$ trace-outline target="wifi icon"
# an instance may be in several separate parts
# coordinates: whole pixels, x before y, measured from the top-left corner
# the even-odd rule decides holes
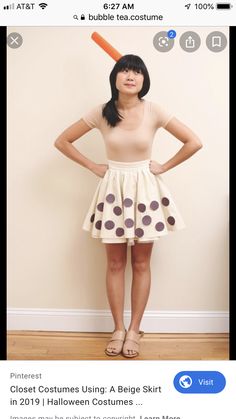
[[[44,3],[40,3],[39,6],[43,9],[45,9],[48,5],[49,4]]]

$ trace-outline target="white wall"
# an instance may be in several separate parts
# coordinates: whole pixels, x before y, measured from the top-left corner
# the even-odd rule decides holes
[[[113,60],[89,38],[95,29],[123,54],[133,53],[141,56],[149,69],[151,80],[151,89],[145,99],[161,103],[198,134],[204,145],[203,149],[190,159],[162,176],[168,186],[185,221],[187,228],[162,238],[154,245],[152,260],[152,288],[147,310],[204,311],[224,311],[228,309],[228,71],[228,47],[219,54],[208,51],[204,40],[212,28],[191,28],[201,35],[202,44],[199,50],[190,54],[183,51],[178,44],[170,52],[161,54],[153,46],[152,40],[159,28],[83,28],[18,27],[9,28],[9,32],[20,32],[23,37],[23,45],[18,49],[8,49],[8,308],[87,309],[108,309],[105,288],[105,253],[103,245],[97,240],[90,237],[81,227],[99,178],[59,153],[53,146],[54,141],[60,133],[94,105],[107,101],[110,97],[109,74],[114,64]],[[75,144],[82,153],[97,162],[106,162],[105,150],[100,132],[93,130]],[[163,163],[178,150],[181,144],[163,129],[157,133],[153,149],[152,158]],[[127,277],[126,310],[129,306],[129,295],[131,270],[128,265]],[[187,28],[179,27],[176,33],[180,36]],[[228,36],[227,29],[220,29]]]

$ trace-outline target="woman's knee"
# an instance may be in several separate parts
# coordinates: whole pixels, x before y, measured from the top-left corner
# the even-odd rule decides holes
[[[114,273],[124,271],[126,266],[126,259],[124,258],[109,258],[107,262],[107,268],[110,272]]]
[[[148,254],[143,253],[143,255],[141,252],[137,253],[134,252],[132,255],[131,260],[132,269],[137,272],[143,273],[141,272],[147,272],[150,268],[150,255]]]
[[[132,268],[134,271],[142,273],[142,272],[146,272],[150,270],[150,262],[153,245],[153,243],[147,243],[149,244],[144,243],[146,244],[136,244],[131,250],[131,262]]]
[[[131,263],[132,263],[132,266],[133,270],[140,273],[149,271],[150,267],[150,260],[148,259],[133,259]]]
[[[114,245],[110,244],[106,246],[107,260],[107,268],[110,272],[114,273],[115,272],[119,272],[125,270],[127,259],[127,245],[125,244],[118,244]]]

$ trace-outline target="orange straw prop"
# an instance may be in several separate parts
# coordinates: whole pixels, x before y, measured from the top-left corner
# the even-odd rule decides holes
[[[122,56],[119,52],[100,35],[96,32],[93,32],[91,36],[91,37],[102,49],[116,61],[118,61]]]

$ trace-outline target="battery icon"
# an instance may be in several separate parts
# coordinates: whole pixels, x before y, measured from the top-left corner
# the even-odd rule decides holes
[[[232,5],[229,3],[217,3],[216,6],[216,8],[220,10],[224,10],[231,9]]]

